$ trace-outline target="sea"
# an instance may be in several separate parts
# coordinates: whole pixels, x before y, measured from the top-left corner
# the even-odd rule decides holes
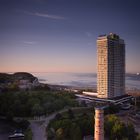
[[[44,83],[54,85],[58,85],[74,87],[81,88],[96,88],[97,86],[97,74],[95,73],[57,73],[41,72],[43,73],[37,72],[39,73],[31,73],[38,78],[40,83]],[[140,75],[139,73],[135,74],[127,73],[126,76],[125,80],[126,84],[126,88],[129,89],[139,89],[140,91]]]

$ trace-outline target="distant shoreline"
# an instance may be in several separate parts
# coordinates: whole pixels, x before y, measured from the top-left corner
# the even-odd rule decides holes
[[[95,73],[76,73],[64,72],[66,73],[60,72],[50,72],[52,73],[46,72],[40,72],[42,73],[36,72],[32,72],[28,74],[31,74],[38,79],[39,83],[53,85],[57,85],[63,87],[75,88],[80,89],[97,89],[97,74]],[[126,73],[126,91],[133,90],[140,90],[140,75],[130,73]]]

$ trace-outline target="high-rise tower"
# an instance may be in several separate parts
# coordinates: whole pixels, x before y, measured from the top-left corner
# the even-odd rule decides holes
[[[98,97],[101,98],[111,98],[123,95],[125,94],[125,47],[124,40],[120,39],[118,35],[110,33],[109,35],[102,35],[98,37],[97,41],[97,45],[98,63],[97,81],[97,85]]]

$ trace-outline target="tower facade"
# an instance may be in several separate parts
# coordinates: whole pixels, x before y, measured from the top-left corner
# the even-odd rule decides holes
[[[104,110],[101,108],[95,108],[95,123],[94,136],[94,140],[104,140]]]
[[[118,35],[110,33],[109,35],[102,35],[98,37],[97,42],[97,47],[98,63],[97,82],[97,87],[98,97],[101,98],[113,98],[119,96],[121,96],[125,94],[125,47],[124,40],[119,37]]]

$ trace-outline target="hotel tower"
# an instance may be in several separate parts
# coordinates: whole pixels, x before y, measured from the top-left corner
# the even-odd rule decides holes
[[[113,98],[119,96],[121,96],[125,94],[125,47],[124,40],[119,37],[118,35],[111,33],[108,35],[100,35],[97,40],[97,45],[98,63],[97,81],[97,85],[98,97],[101,98]]]

